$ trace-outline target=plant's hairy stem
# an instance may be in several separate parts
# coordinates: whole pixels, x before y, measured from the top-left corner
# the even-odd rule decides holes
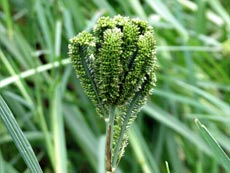
[[[106,153],[105,151],[106,155],[105,157],[106,159],[106,171],[108,172],[112,172],[111,157],[111,146],[110,148],[111,142],[111,125],[108,124],[106,135]]]

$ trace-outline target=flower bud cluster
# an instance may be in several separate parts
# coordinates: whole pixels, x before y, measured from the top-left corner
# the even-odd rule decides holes
[[[69,55],[73,63],[82,85],[86,93],[93,102],[102,110],[111,105],[118,106],[126,104],[137,92],[141,92],[142,96],[147,96],[153,87],[155,86],[156,78],[155,72],[157,67],[156,58],[155,40],[154,36],[153,29],[147,22],[137,19],[132,19],[128,17],[123,17],[119,15],[112,18],[108,17],[101,17],[97,22],[91,34],[85,31],[79,34],[70,40],[69,49]]]

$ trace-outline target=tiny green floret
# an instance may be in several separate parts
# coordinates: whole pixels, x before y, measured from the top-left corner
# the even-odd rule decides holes
[[[69,54],[78,77],[85,92],[95,105],[99,114],[104,117],[107,123],[107,136],[111,139],[107,139],[106,158],[107,159],[106,168],[108,172],[112,172],[117,166],[127,144],[127,130],[130,124],[132,123],[141,107],[145,104],[147,97],[151,92],[156,82],[156,75],[155,73],[157,68],[156,51],[156,46],[153,28],[145,21],[121,16],[119,15],[112,18],[108,17],[101,17],[95,25],[91,33],[84,31],[70,40],[69,49]]]

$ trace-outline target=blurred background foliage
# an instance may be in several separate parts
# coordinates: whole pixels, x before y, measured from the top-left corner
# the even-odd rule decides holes
[[[130,131],[130,144],[121,163],[118,172],[139,173],[155,173],[166,172],[165,160],[169,162],[169,167],[172,173],[220,173],[225,172],[219,161],[202,138],[194,122],[195,117],[204,123],[228,155],[230,154],[230,26],[230,1],[225,0],[122,0],[6,0],[0,0],[0,92],[6,101],[31,144],[45,173],[55,172],[60,164],[67,164],[66,173],[84,173],[95,172],[102,173],[105,132],[105,125],[102,119],[97,116],[94,107],[85,95],[68,60],[67,50],[68,40],[83,30],[91,30],[97,19],[101,16],[106,15],[113,16],[117,14],[145,19],[155,28],[155,35],[157,42],[157,54],[159,66],[157,86],[147,104],[139,114],[138,118]],[[0,173],[27,173],[28,171],[4,125],[0,121]]]

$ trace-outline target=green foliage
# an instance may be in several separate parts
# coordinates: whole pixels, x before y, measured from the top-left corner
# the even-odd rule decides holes
[[[1,95],[0,96],[0,116],[9,132],[12,137],[12,138],[20,153],[31,172],[36,173],[43,173],[35,155],[33,151],[31,146],[26,138],[23,133],[16,121],[12,113],[5,102]]]
[[[216,156],[217,161],[221,164],[222,164],[226,171],[227,172],[229,172],[230,168],[230,160],[226,154],[223,150],[219,145],[215,139],[205,126],[206,125],[201,124],[201,122],[197,119],[195,119],[195,122],[199,129],[201,134],[205,140],[212,150],[214,155]]]
[[[139,113],[137,118],[131,128],[119,127],[120,130],[116,130],[118,139],[121,131],[129,131],[129,146],[117,169],[116,173],[162,173],[167,172],[165,162],[167,160],[171,173],[226,173],[219,155],[204,138],[194,122],[195,117],[199,119],[205,126],[228,157],[230,156],[229,103],[230,98],[229,47],[229,41],[230,1],[224,0],[197,1],[179,0],[118,0],[114,1],[110,0],[38,0],[34,1],[26,0],[0,0],[0,92],[32,147],[44,173],[51,173],[67,169],[67,173],[89,173],[94,172],[103,173],[104,163],[105,125],[104,120],[96,115],[95,106],[98,102],[96,98],[87,97],[84,91],[67,55],[69,40],[80,32],[85,30],[93,37],[102,39],[100,32],[105,30],[97,29],[97,34],[93,35],[96,23],[101,16],[112,16],[119,15],[142,19],[148,22],[154,29],[159,70],[157,70],[157,84],[147,103]],[[24,162],[3,122],[0,120],[0,173],[29,173],[29,168]],[[126,52],[121,54],[122,58],[121,64],[125,72],[128,68],[127,62],[135,55],[134,51],[139,36],[137,24],[127,25],[123,21],[123,41],[126,46]],[[124,124],[135,119],[136,113],[127,118],[126,114],[120,112],[125,112],[138,104],[132,95],[125,105],[119,107],[115,112],[121,116],[116,116],[114,129],[117,128],[116,122],[120,121]],[[122,147],[114,147],[113,152],[117,151],[122,154]],[[100,112],[101,116],[108,113],[109,107],[105,107],[105,112]],[[108,22],[110,18],[104,18],[104,23]],[[126,138],[122,138],[119,143],[125,142]],[[95,96],[94,90],[90,90],[91,94]],[[60,169],[60,158],[63,162]],[[94,71],[90,71],[90,75],[94,75]],[[92,50],[97,46],[91,45]],[[117,138],[113,143],[118,142]],[[118,162],[114,161],[114,166]],[[125,32],[129,30],[133,32]]]

